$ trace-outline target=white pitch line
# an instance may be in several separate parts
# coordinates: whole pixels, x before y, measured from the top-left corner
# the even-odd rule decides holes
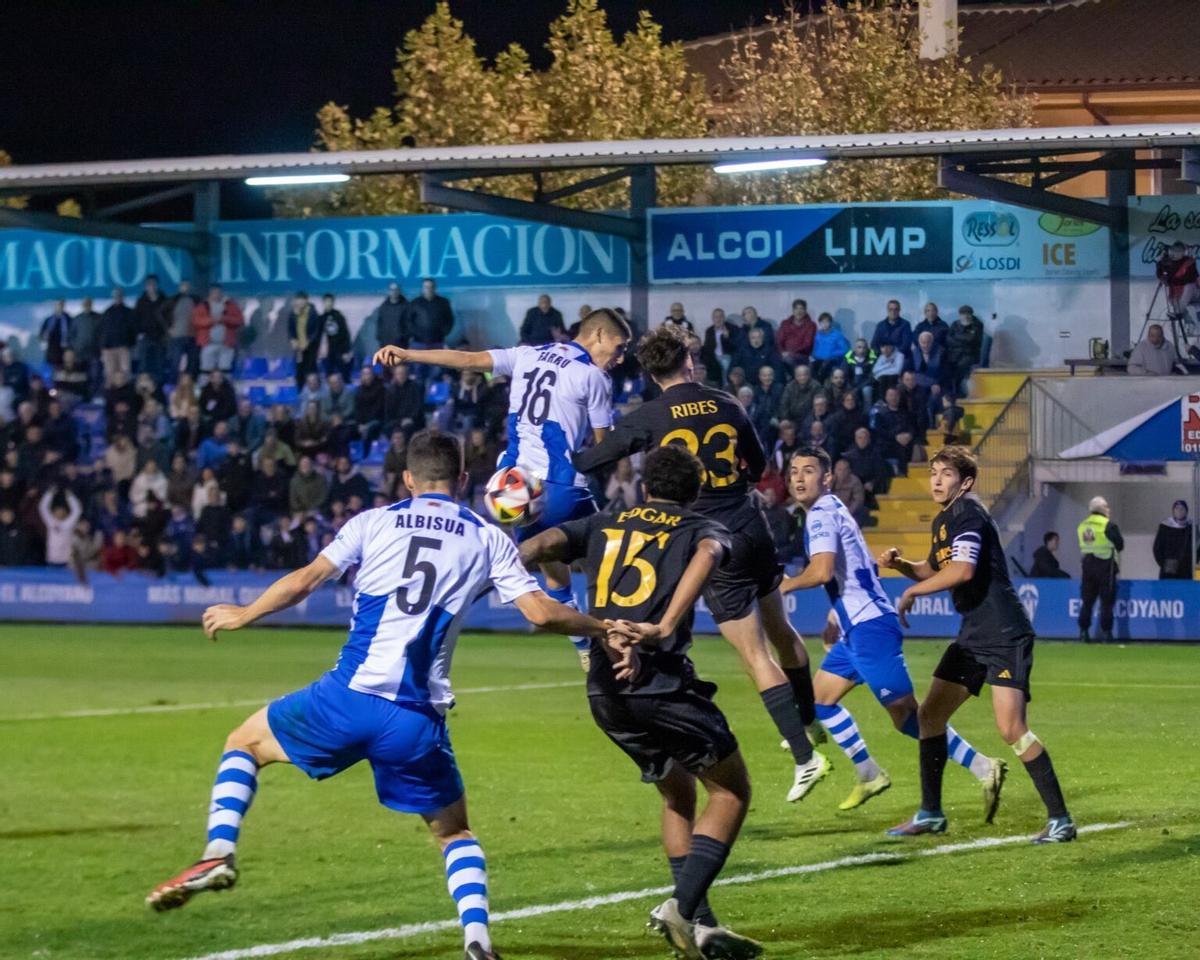
[[[1028,835],[1015,835],[998,838],[986,838],[905,852],[883,852],[849,856],[835,860],[735,875],[718,879],[714,885],[721,886],[747,884],[786,877],[819,873],[842,868],[881,863],[894,863],[916,858],[942,855],[1028,842]],[[424,922],[369,931],[350,932],[222,951],[191,958],[189,960],[250,960],[303,950],[357,945],[373,941],[406,939],[424,934],[459,929],[459,920],[425,921]],[[671,886],[659,886],[619,892],[576,900],[537,905],[494,913],[490,917],[492,922],[532,918],[549,914],[584,910],[662,895],[673,891]],[[1122,829],[1134,825],[1128,821],[1087,825],[1078,829],[1080,834]]]
[[[0,716],[0,722],[39,721],[182,712],[235,707],[260,706],[270,703],[270,699],[255,698],[234,701],[152,705],[131,707],[88,709],[58,713],[29,714],[4,717]],[[456,689],[456,695],[563,688],[583,685],[581,681],[556,682],[490,686]]]

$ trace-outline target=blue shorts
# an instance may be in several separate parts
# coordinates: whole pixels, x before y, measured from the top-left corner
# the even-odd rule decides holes
[[[549,482],[544,483],[544,506],[541,514],[533,523],[516,527],[515,534],[518,544],[542,532],[572,520],[581,519],[598,512],[598,508],[590,491],[586,487]]]
[[[885,615],[853,626],[845,638],[834,645],[819,668],[854,683],[867,685],[880,703],[885,706],[914,692],[913,684],[908,672],[902,649],[902,634],[898,619],[895,615]]]
[[[291,762],[315,780],[328,778],[366,758],[373,768],[378,799],[385,806],[401,812],[427,814],[441,809],[460,799],[465,791],[451,747],[444,717],[430,706],[400,703],[352,690],[328,674],[314,683],[272,702],[268,708],[268,725]]]

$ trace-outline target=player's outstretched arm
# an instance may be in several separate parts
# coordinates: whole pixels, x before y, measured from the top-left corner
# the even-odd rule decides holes
[[[560,528],[551,528],[519,544],[519,552],[521,563],[528,569],[534,570],[543,562],[562,561],[566,559],[569,546],[567,535]]]
[[[410,363],[420,363],[448,367],[455,369],[489,372],[493,369],[493,360],[489,351],[465,351],[446,349],[413,350],[389,345],[381,348],[374,355],[372,363],[390,367]]]
[[[218,632],[241,629],[264,617],[297,604],[308,597],[325,581],[341,574],[336,566],[323,556],[318,555],[311,563],[280,578],[268,587],[252,604],[245,606],[222,604],[209,607],[205,611],[202,618],[204,632],[211,640],[216,640]]]
[[[829,582],[834,577],[835,554],[831,552],[820,552],[812,555],[806,568],[798,575],[786,578],[780,584],[780,591],[784,593],[821,586]]]
[[[918,581],[923,581],[934,575],[933,567],[925,560],[915,562],[902,558],[898,548],[893,547],[885,550],[878,556],[878,563],[880,567],[895,570],[910,579]]]
[[[531,625],[550,631],[570,636],[583,635],[593,637],[604,637],[608,629],[605,623],[558,602],[539,589],[517,597],[514,602],[520,612]]]
[[[897,604],[897,609],[902,625],[908,627],[906,614],[912,607],[917,597],[952,589],[970,580],[975,570],[975,564],[966,561],[952,560],[939,570],[913,584],[901,596]]]
[[[615,629],[644,643],[651,644],[674,633],[683,617],[693,609],[710,575],[723,560],[727,547],[716,539],[702,539],[699,543],[677,587],[665,614],[657,624],[637,623],[621,620],[615,622]]]

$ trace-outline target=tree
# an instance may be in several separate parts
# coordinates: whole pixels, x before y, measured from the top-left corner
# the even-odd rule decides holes
[[[855,2],[844,8],[828,3],[824,15],[801,18],[793,11],[775,23],[769,56],[753,34],[741,40],[723,67],[733,92],[716,119],[714,133],[724,136],[756,136],[1021,127],[1032,125],[1032,100],[1007,88],[1000,72],[989,66],[973,71],[968,58],[951,56],[933,62],[919,58],[920,36],[915,5],[866,4]],[[930,159],[833,162],[815,171],[781,175],[724,178],[712,188],[716,202],[761,204],[850,201],[887,201],[945,196],[936,183],[935,161]]]
[[[28,198],[25,196],[0,196],[0,207],[5,207],[15,209],[24,209],[28,204]],[[0,166],[8,166],[12,164],[12,157],[5,151],[0,148]]]

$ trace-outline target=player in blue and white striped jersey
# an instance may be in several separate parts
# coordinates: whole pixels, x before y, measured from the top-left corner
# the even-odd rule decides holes
[[[464,930],[467,960],[491,959],[485,865],[482,851],[468,826],[464,790],[447,732],[445,714],[454,702],[449,680],[451,660],[464,617],[475,600],[494,587],[502,601],[514,603],[530,623],[557,631],[603,637],[605,625],[547,597],[522,565],[516,547],[504,533],[452,499],[464,480],[461,445],[451,434],[418,433],[410,443],[404,481],[413,498],[354,516],[312,563],[279,579],[249,606],[219,605],[205,611],[203,623],[208,636],[250,625],[265,616],[301,602],[322,584],[357,566],[353,612],[348,638],[334,668],[308,687],[289,694],[256,712],[228,736],[212,793],[207,845],[199,861],[152,891],[147,902],[158,911],[180,907],[198,892],[233,887],[238,875],[235,853],[242,820],[255,796],[260,768],[275,762],[293,763],[315,780],[330,777],[363,759],[372,763],[378,800],[390,809],[422,815],[443,850],[448,887],[457,904]]]
[[[374,362],[392,366],[402,363],[417,362],[463,370],[490,372],[510,379],[507,446],[498,461],[497,467],[520,467],[544,483],[544,506],[537,521],[515,528],[518,543],[571,520],[581,519],[598,511],[584,476],[576,471],[570,458],[592,438],[598,444],[613,425],[612,385],[607,371],[620,362],[632,334],[627,323],[614,311],[603,307],[585,316],[576,339],[566,342],[473,352],[454,350],[413,350],[385,345],[375,355]],[[541,566],[549,596],[567,605],[573,605],[568,566],[549,561]],[[586,670],[590,643],[583,637],[571,637]]]
[[[873,760],[851,714],[839,702],[855,685],[866,684],[890,716],[896,729],[915,739],[918,735],[917,702],[902,650],[902,633],[898,616],[879,579],[878,568],[856,521],[842,502],[830,492],[832,469],[829,455],[822,449],[806,446],[793,453],[788,477],[793,497],[806,511],[804,539],[808,565],[800,575],[783,580],[782,592],[824,586],[832,605],[831,622],[836,618],[840,639],[832,645],[814,679],[817,717],[854,764],[859,781],[839,809],[851,810],[890,787],[889,775]],[[986,823],[993,820],[1006,774],[1005,762],[981,755],[953,729],[948,729],[951,757],[973,773],[983,786]]]

